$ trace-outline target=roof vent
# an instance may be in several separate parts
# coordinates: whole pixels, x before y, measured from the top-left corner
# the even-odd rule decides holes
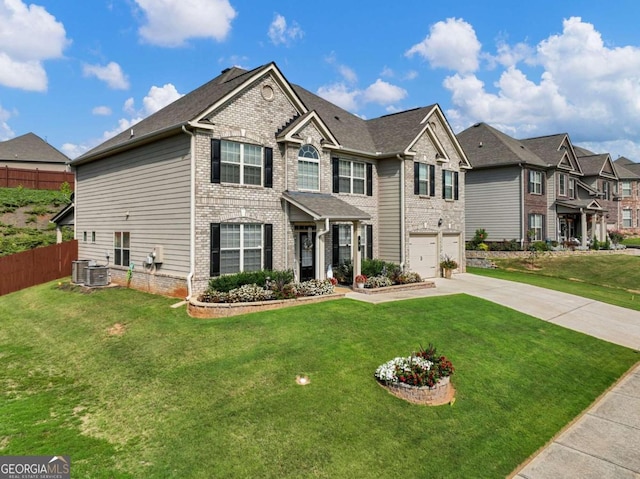
[[[340,121],[340,119],[337,115],[333,117],[335,118],[335,119],[339,121]]]
[[[479,144],[480,149],[483,145],[483,143],[481,140],[479,143]]]

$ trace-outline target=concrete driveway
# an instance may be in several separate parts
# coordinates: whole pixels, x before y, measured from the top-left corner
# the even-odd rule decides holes
[[[635,368],[529,461],[508,477],[517,479],[640,479],[640,363]],[[467,274],[459,274],[448,280],[439,278],[435,280],[436,288],[379,295],[367,295],[350,292],[347,297],[373,303],[423,297],[462,293],[473,295],[570,329],[640,351],[640,312],[606,304],[585,298],[524,284]]]

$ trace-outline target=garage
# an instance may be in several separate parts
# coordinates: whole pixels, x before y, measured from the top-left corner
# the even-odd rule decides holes
[[[437,234],[413,234],[409,236],[409,266],[410,270],[417,273],[423,278],[433,278],[438,276],[439,270],[439,266],[437,242]]]
[[[456,261],[461,266],[461,244],[460,240],[461,236],[460,233],[448,234],[444,232],[442,239],[442,248],[443,254]],[[457,269],[453,271],[460,271]]]

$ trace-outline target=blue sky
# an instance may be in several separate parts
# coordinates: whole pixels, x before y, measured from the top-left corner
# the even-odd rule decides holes
[[[371,1],[365,3],[329,0],[318,2],[224,0],[36,0],[0,0],[0,141],[33,132],[73,158],[218,75],[222,69],[235,65],[250,69],[274,60],[288,79],[367,119],[419,106],[439,103],[456,133],[481,120],[519,138],[567,132],[575,143],[593,150],[640,161],[640,31],[637,27],[640,7],[638,0],[513,2],[500,0],[433,2],[407,0],[398,3]]]

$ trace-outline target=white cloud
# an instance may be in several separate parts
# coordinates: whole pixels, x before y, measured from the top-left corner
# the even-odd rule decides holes
[[[81,155],[96,145],[91,146],[72,144],[74,143],[64,143],[60,149],[65,155],[71,159],[74,159]]]
[[[47,75],[42,65],[43,61],[62,57],[64,48],[71,42],[66,38],[64,26],[59,22],[41,6],[33,5],[26,6],[21,0],[0,0],[0,67],[0,84],[10,87],[36,91],[47,91]]]
[[[402,88],[391,84],[380,79],[377,79],[376,82],[369,86],[363,93],[363,98],[365,102],[377,103],[381,105],[389,105],[404,99],[407,95],[407,91]]]
[[[578,16],[564,20],[562,32],[548,37],[532,48],[521,42],[511,47],[503,41],[498,42],[496,55],[485,54],[492,60],[488,67],[506,66],[495,83],[488,85],[483,82],[483,72],[456,73],[444,79],[443,84],[451,93],[453,107],[446,113],[456,132],[479,120],[489,123],[516,137],[524,137],[567,132],[576,143],[581,142],[600,146],[593,151],[606,152],[606,148],[615,149],[615,155],[637,155],[640,151],[640,124],[637,120],[640,116],[640,46],[612,46],[604,40],[593,24],[583,22]],[[518,67],[519,62],[531,67],[525,70]]]
[[[423,41],[412,46],[404,55],[410,57],[416,54],[428,61],[433,68],[440,67],[463,73],[476,71],[479,67],[479,56],[481,49],[481,45],[476,36],[475,31],[470,24],[461,19],[450,18],[445,21],[441,21],[431,26],[429,34]]]
[[[335,104],[348,111],[357,111],[358,106],[357,102],[357,98],[360,93],[358,90],[351,90],[343,83],[335,83],[330,85],[320,87],[317,91],[318,95],[328,101]]]
[[[382,72],[381,70],[380,76],[389,78],[393,78],[395,76],[395,72],[390,68],[386,66],[384,66]]]
[[[94,76],[100,80],[106,82],[109,87],[113,89],[118,89],[125,90],[129,88],[129,81],[127,77],[123,72],[119,64],[114,62],[111,62],[104,66],[84,64],[83,73],[86,76]]]
[[[15,134],[8,124],[8,121],[12,114],[9,111],[5,110],[0,105],[0,141],[4,141],[13,138]]]
[[[352,83],[356,83],[358,79],[357,75],[353,69],[345,65],[339,65],[338,70],[340,74],[347,82]]]
[[[102,116],[108,116],[112,114],[112,111],[110,107],[106,106],[97,106],[92,109],[92,113],[93,115]]]
[[[142,38],[148,43],[168,47],[178,47],[184,45],[189,38],[211,38],[218,41],[223,41],[231,29],[231,23],[237,13],[231,5],[228,0],[135,0],[138,6],[144,11],[147,23],[140,27],[139,32]]]
[[[303,37],[304,33],[295,20],[289,27],[287,24],[286,18],[276,12],[274,19],[269,27],[268,35],[272,43],[275,45],[283,44],[288,45],[292,42]]]

